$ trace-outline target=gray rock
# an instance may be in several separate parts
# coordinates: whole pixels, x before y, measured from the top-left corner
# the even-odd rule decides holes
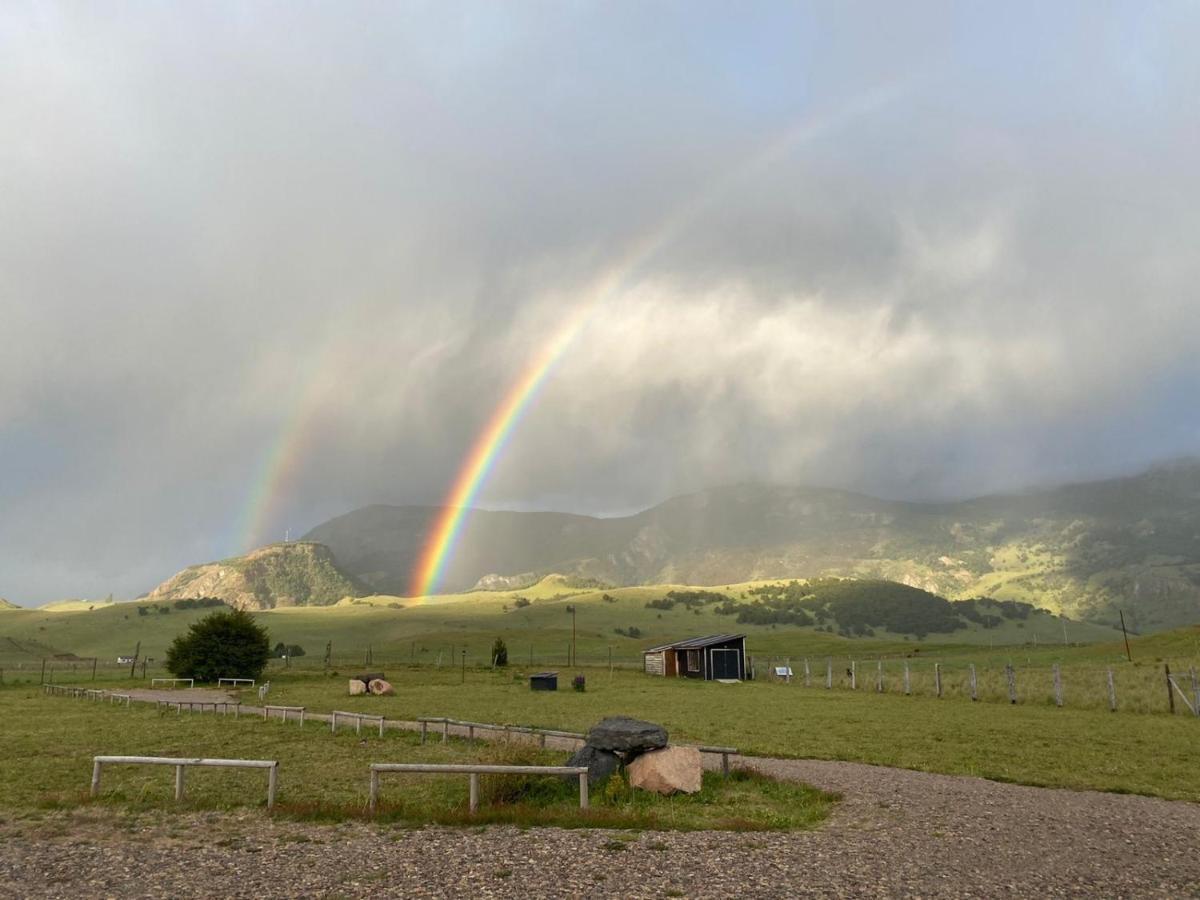
[[[635,754],[664,747],[668,744],[668,734],[665,728],[657,724],[622,716],[605,718],[592,728],[587,734],[585,742],[587,746],[600,750],[614,751],[629,754]]]
[[[615,753],[585,745],[571,756],[565,765],[572,766],[586,766],[588,770],[588,781],[590,787],[594,787],[604,782],[619,769],[620,760]],[[576,776],[567,776],[567,780],[574,782]]]

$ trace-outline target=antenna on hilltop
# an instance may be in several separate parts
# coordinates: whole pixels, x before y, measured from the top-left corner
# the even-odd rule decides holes
[[[285,543],[289,542],[290,538],[290,528],[286,528],[288,529],[285,529],[285,537],[284,541]]]

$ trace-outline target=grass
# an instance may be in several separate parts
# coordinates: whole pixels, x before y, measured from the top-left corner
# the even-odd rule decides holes
[[[125,708],[43,696],[38,692],[12,687],[0,691],[0,714],[9,725],[0,740],[5,765],[0,771],[0,809],[12,813],[86,806],[115,807],[136,813],[168,809],[225,811],[265,806],[265,774],[258,770],[190,769],[184,803],[177,807],[172,798],[174,769],[164,766],[112,766],[104,770],[100,800],[87,798],[92,756],[102,754],[252,758],[280,760],[280,790],[275,815],[303,821],[330,822],[366,817],[367,764],[380,761],[563,764],[566,755],[517,744],[471,744],[459,740],[421,745],[414,733],[389,731],[385,738],[360,739],[349,731],[331,734],[323,723],[291,724],[188,714],[160,716],[147,705]],[[464,776],[384,776],[381,807],[373,820],[407,826],[435,823],[450,825],[506,824],[649,829],[715,829],[756,830],[811,828],[824,819],[836,798],[805,786],[741,774],[727,780],[707,774],[700,794],[663,798],[619,786],[594,792],[591,811],[579,811],[577,785],[547,777],[514,784],[508,777],[482,777],[482,808],[474,816],[467,811],[467,782]]]
[[[276,702],[326,709],[372,710],[394,718],[440,716],[580,731],[607,715],[626,714],[663,723],[676,741],[735,746],[752,755],[844,760],[1045,786],[1124,792],[1200,801],[1200,772],[1196,771],[1194,748],[1200,733],[1200,719],[1187,716],[1112,714],[1103,709],[1059,708],[1043,703],[985,703],[859,690],[855,692],[767,682],[725,685],[657,678],[629,672],[589,672],[587,691],[533,692],[512,673],[467,670],[465,685],[458,671],[422,669],[387,671],[395,697],[346,697],[344,677],[295,676],[273,680],[272,697]]]
[[[1033,613],[1025,623],[1006,622],[997,629],[972,628],[919,641],[903,635],[880,634],[879,638],[846,638],[807,627],[743,625],[706,607],[694,613],[681,606],[668,610],[647,609],[646,603],[682,586],[676,584],[581,592],[552,577],[522,591],[472,593],[428,598],[370,597],[346,605],[283,608],[256,613],[275,641],[301,645],[309,654],[300,661],[320,662],[331,643],[335,667],[362,663],[368,655],[382,663],[449,661],[466,648],[470,665],[490,662],[491,643],[497,635],[506,641],[513,662],[547,665],[561,664],[572,641],[573,623],[579,659],[594,663],[607,662],[610,652],[615,662],[638,665],[642,647],[683,636],[735,631],[747,633],[750,650],[758,656],[849,655],[974,652],[990,646],[1035,644],[1062,646],[1064,621],[1044,612]],[[9,674],[39,666],[43,657],[65,654],[99,658],[104,665],[115,665],[116,656],[132,654],[140,642],[141,656],[161,661],[173,637],[208,611],[173,609],[161,614],[159,603],[144,616],[137,611],[146,603],[120,603],[91,609],[72,604],[70,612],[41,609],[0,609],[0,666]],[[1067,637],[1073,643],[1114,640],[1118,634],[1103,626],[1067,621]],[[731,585],[710,589],[738,599],[751,585]],[[615,632],[635,627],[643,636],[631,639]],[[518,597],[530,600],[529,606],[516,607]],[[570,605],[578,610],[574,619],[567,610]]]

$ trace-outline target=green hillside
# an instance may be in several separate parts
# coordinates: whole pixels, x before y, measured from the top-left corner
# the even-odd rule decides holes
[[[1027,609],[1024,618],[998,616],[999,624],[976,622],[962,612],[963,606],[921,593],[927,601],[951,606],[955,627],[923,636],[889,630],[873,614],[894,604],[885,594],[904,587],[888,583],[840,593],[833,584],[819,584],[803,600],[813,611],[813,625],[738,620],[744,606],[769,608],[770,589],[787,591],[787,583],[750,583],[713,589],[674,585],[597,590],[570,587],[570,580],[555,575],[526,590],[449,595],[416,601],[389,596],[346,598],[333,607],[280,607],[256,612],[275,640],[302,646],[309,664],[319,664],[329,642],[340,665],[362,664],[369,651],[372,659],[447,664],[465,648],[472,664],[488,660],[493,639],[503,637],[514,660],[562,664],[574,629],[580,662],[605,662],[639,665],[643,648],[657,642],[716,632],[746,632],[752,652],[762,655],[813,655],[951,653],[958,649],[1008,645],[1053,646],[1115,640],[1119,634],[1101,626],[1063,620],[1045,611]],[[87,611],[11,610],[0,617],[0,666],[36,665],[42,657],[72,654],[111,662],[140,645],[142,656],[161,661],[172,638],[209,611],[182,600],[123,603]],[[826,610],[823,623],[816,623],[817,606]],[[857,630],[857,622],[874,623]]]
[[[981,596],[1021,602],[1114,626],[1122,609],[1132,629],[1146,632],[1200,621],[1200,462],[1162,466],[1139,476],[952,503],[911,503],[880,500],[844,491],[761,485],[725,487],[673,499],[633,516],[605,519],[549,513],[475,511],[468,517],[444,577],[446,590],[524,583],[552,571],[621,586],[668,583],[716,586],[753,580],[845,576],[896,581],[958,600]],[[437,511],[433,508],[373,506],[342,516],[313,529],[307,537],[328,544],[344,569],[383,593],[400,594],[408,588],[413,564]]]

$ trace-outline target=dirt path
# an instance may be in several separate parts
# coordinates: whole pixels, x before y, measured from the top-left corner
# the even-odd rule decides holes
[[[841,793],[844,799],[821,830],[805,833],[625,833],[512,828],[407,830],[363,825],[320,826],[268,820],[259,814],[167,816],[142,828],[128,828],[113,811],[85,810],[37,823],[0,825],[0,898],[118,896],[127,897],[577,897],[730,897],[967,897],[1200,897],[1200,805],[1132,796],[1045,789],[851,763],[741,758],[737,763]]]

